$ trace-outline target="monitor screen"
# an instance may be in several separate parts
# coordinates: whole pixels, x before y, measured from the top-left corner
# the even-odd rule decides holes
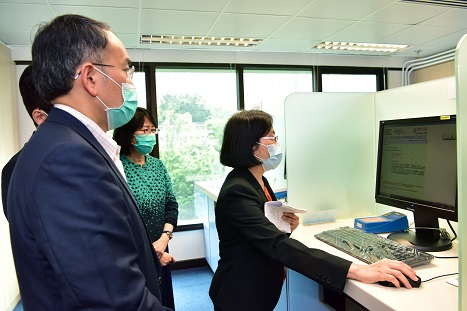
[[[439,228],[438,218],[457,221],[457,177],[456,154],[456,117],[449,116],[443,116],[381,121],[379,131],[376,186],[376,202],[412,211],[414,215],[415,227],[415,232],[409,230],[404,232],[391,234],[387,237],[409,245],[425,251],[439,251],[451,248],[451,240],[445,230]]]

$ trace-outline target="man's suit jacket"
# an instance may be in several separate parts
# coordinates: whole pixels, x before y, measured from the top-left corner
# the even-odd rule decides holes
[[[264,204],[267,200],[263,190],[258,182],[248,169],[234,169],[227,177],[220,191],[215,209],[216,223],[220,241],[220,260],[211,284],[210,295],[216,309],[224,311],[233,310],[242,310],[269,311],[273,310],[280,296],[282,286],[284,265],[334,290],[342,291],[345,285],[347,273],[351,262],[329,254],[318,249],[311,249],[296,240],[290,238],[284,233],[278,230],[264,215]],[[275,199],[273,192],[266,179],[262,178],[271,196]]]
[[[12,247],[24,310],[164,310],[160,303],[160,294],[157,271],[160,267],[135,201],[124,179],[111,159],[89,130],[77,119],[63,110],[53,109],[45,122],[39,128],[21,152],[11,179],[8,197],[8,214]]]
[[[2,200],[3,210],[6,218],[8,219],[7,212],[7,201],[8,195],[7,197],[9,187],[9,183],[11,179],[12,174],[21,150],[19,152],[15,154],[3,168],[2,170],[1,177],[1,182]]]

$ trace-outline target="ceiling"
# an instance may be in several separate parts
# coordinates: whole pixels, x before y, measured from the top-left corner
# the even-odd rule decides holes
[[[408,44],[410,47],[401,52],[385,55],[411,57],[432,55],[455,48],[457,43],[467,31],[467,8],[403,2],[399,0],[138,0],[0,0],[0,40],[12,48],[30,46],[38,24],[52,19],[56,16],[68,13],[85,15],[108,23],[114,31],[128,48],[147,49],[193,49],[193,46],[163,45],[151,45],[138,43],[141,34],[149,34],[232,37],[256,38],[264,40],[256,47],[240,48],[206,46],[194,48],[225,51],[240,50],[268,52],[364,54],[366,52],[355,52],[325,51],[311,48],[322,41],[343,41],[400,44]],[[466,2],[448,0],[443,2]]]

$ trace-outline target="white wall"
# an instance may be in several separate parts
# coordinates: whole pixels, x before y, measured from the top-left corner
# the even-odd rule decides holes
[[[405,62],[414,58],[402,57],[339,55],[328,54],[324,55],[309,53],[289,53],[285,52],[269,53],[251,51],[239,52],[211,51],[190,50],[150,49],[128,49],[129,57],[135,62],[178,62],[201,63],[262,64],[312,65],[327,66],[349,66],[372,67],[401,68]],[[24,47],[11,47],[12,57],[13,61],[31,61],[31,55],[30,47],[26,46]]]
[[[201,230],[185,231],[179,232],[175,232],[172,239],[169,244],[169,249],[171,254],[176,261],[183,261],[193,259],[205,258],[204,237],[204,233],[202,229]]]

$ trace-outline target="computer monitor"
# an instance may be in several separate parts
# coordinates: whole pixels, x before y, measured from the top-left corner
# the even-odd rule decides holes
[[[415,232],[411,230],[389,234],[388,238],[407,244],[424,251],[440,251],[452,248],[451,240],[445,230],[439,228],[438,218],[457,221],[457,186],[456,119],[455,115],[380,121],[378,149],[375,200],[380,203],[414,212]]]

